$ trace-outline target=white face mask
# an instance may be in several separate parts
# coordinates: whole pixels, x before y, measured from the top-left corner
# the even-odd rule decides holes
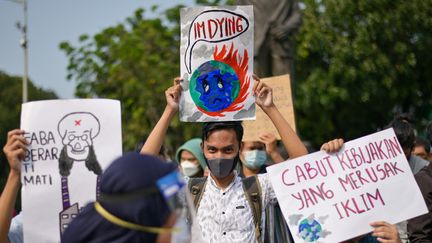
[[[250,150],[252,151],[247,151],[243,152],[244,160],[244,162],[243,160],[245,166],[251,169],[258,169],[262,167],[265,163],[267,159],[267,156],[266,151],[260,150]]]
[[[194,175],[199,172],[200,168],[200,166],[199,165],[192,162],[188,160],[185,160],[181,161],[180,165],[182,169],[185,176],[189,176],[189,177]]]

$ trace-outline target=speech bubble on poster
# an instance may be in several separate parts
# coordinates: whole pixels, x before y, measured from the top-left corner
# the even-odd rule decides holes
[[[314,153],[282,163],[267,167],[268,172],[280,206],[285,219],[296,243],[303,242],[340,242],[372,231],[372,227],[368,224],[375,221],[386,221],[393,224],[427,213],[427,208],[404,153],[392,128],[345,143],[342,149],[336,153],[331,154],[321,151]]]
[[[184,60],[188,73],[191,73],[191,68],[192,52],[196,44],[201,41],[212,43],[216,43],[230,40],[237,37],[247,31],[249,27],[249,21],[245,16],[228,10],[220,9],[211,9],[213,10],[208,10],[201,13],[193,20],[190,26],[186,51],[184,56]]]
[[[218,6],[216,7],[202,7],[182,8],[180,14],[181,29],[180,50],[180,65],[182,93],[179,103],[179,112],[180,120],[184,122],[199,122],[222,121],[249,120],[255,119],[255,101],[252,91],[254,81],[252,77],[253,71],[253,32],[253,6]]]

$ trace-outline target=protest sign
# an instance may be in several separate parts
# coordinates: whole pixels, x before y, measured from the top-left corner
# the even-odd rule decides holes
[[[267,167],[276,195],[285,218],[296,242],[340,242],[369,232],[373,229],[368,223],[383,220],[393,224],[426,213],[427,209],[403,151],[392,128],[351,141],[346,143],[340,151],[334,154],[328,154],[323,151],[318,152],[269,167]]]
[[[60,242],[60,237],[70,222],[88,202],[95,200],[98,189],[97,181],[98,177],[111,161],[122,154],[120,102],[115,100],[93,99],[55,100],[31,102],[23,104],[21,116],[21,127],[25,132],[24,136],[29,143],[28,150],[22,165],[22,205],[25,242]]]
[[[276,106],[281,113],[283,117],[287,120],[291,127],[295,131],[296,129],[294,111],[292,99],[291,87],[290,82],[290,75],[283,75],[262,79],[260,81],[265,83],[272,88],[273,96],[273,101]],[[243,141],[259,141],[259,135],[264,132],[273,133],[280,140],[281,138],[276,128],[273,123],[268,116],[264,113],[260,107],[257,107],[256,112],[256,121],[246,121],[242,122],[244,129]]]
[[[255,107],[254,98],[251,92],[254,82],[252,77],[253,69],[253,27],[253,6],[227,6],[225,7],[204,7],[182,8],[180,13],[181,17],[181,38],[180,49],[182,86],[183,90],[180,102],[180,121],[197,122],[255,119]]]

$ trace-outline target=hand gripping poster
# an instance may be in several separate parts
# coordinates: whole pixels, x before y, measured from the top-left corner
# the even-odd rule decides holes
[[[330,243],[339,242],[366,234],[374,230],[369,223],[383,221],[393,224],[427,213],[427,207],[409,165],[403,150],[392,128],[385,130],[347,142],[337,153],[328,154],[323,151],[317,152],[268,167],[266,167],[283,214],[296,243],[306,243],[311,242]]]
[[[181,34],[180,55],[182,86],[183,90],[180,102],[180,121],[197,122],[239,120],[255,120],[255,102],[252,91],[254,81],[252,77],[253,71],[253,6],[228,6],[226,7],[198,7],[181,9]]]
[[[115,100],[99,99],[73,99],[71,100],[57,100],[30,102],[23,104],[21,116],[21,127],[25,132],[24,136],[29,143],[25,158],[22,164],[22,207],[25,242],[60,242],[61,235],[70,223],[87,203],[95,200],[98,192],[98,177],[109,164],[113,160],[122,154],[121,119],[120,102]]]

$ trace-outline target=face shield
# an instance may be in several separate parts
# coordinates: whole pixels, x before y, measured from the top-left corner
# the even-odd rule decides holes
[[[170,233],[171,235],[171,241],[182,242],[205,242],[200,240],[201,234],[199,227],[195,223],[195,218],[196,214],[192,199],[188,188],[183,176],[176,170],[158,179],[154,185],[130,192],[123,193],[109,194],[101,193],[95,203],[95,208],[98,213],[107,220],[114,224],[127,229],[160,235]],[[127,221],[118,217],[107,210],[101,205],[104,203],[115,204],[120,203],[125,205],[129,202],[150,197],[162,197],[167,206],[166,209],[170,212],[161,212],[161,214],[170,215],[168,218],[174,217],[176,220],[174,224],[166,225],[159,227],[155,227],[147,225],[143,225]]]

